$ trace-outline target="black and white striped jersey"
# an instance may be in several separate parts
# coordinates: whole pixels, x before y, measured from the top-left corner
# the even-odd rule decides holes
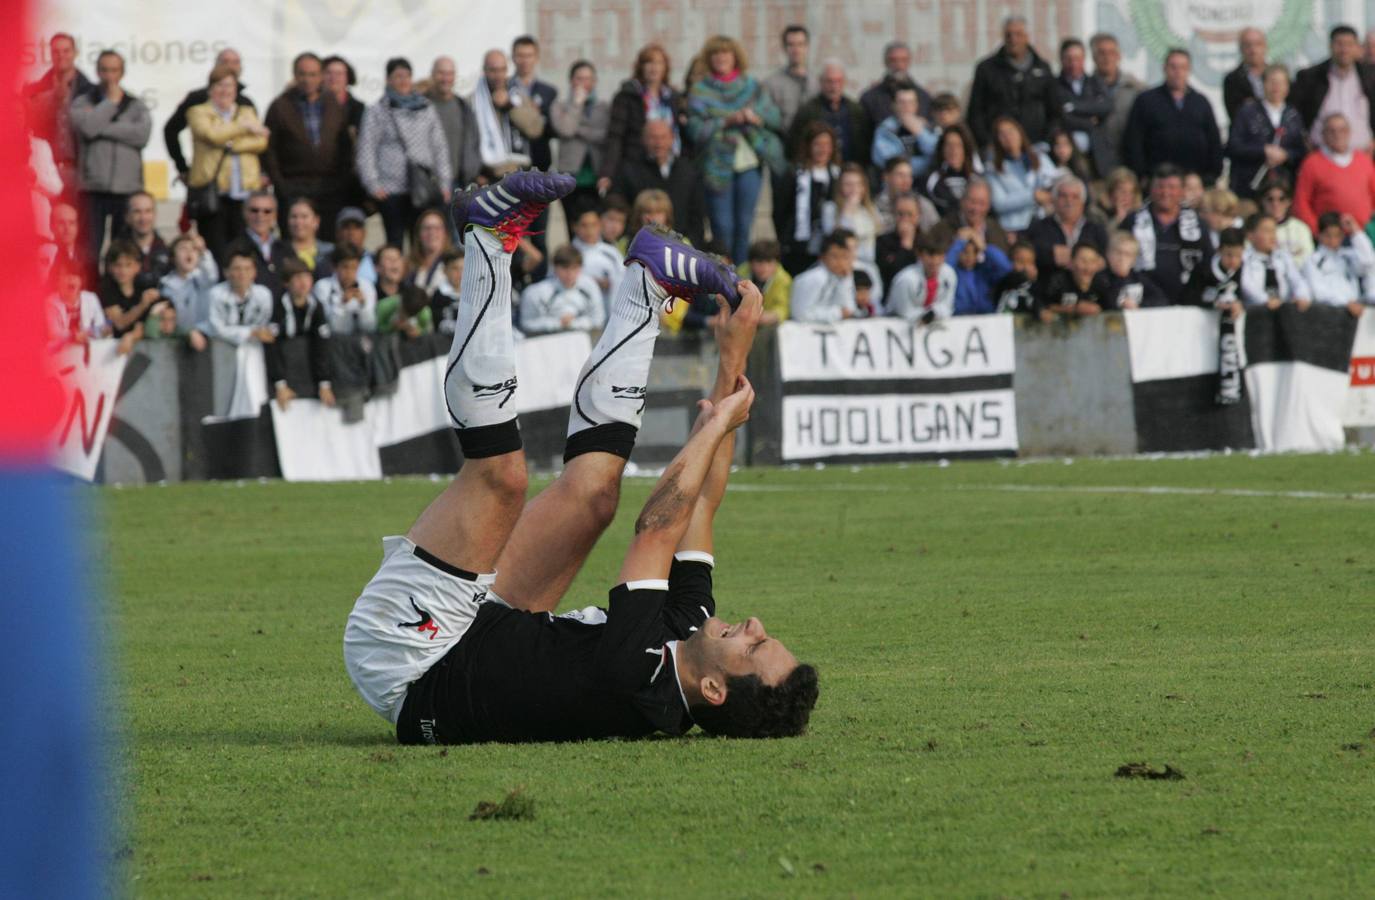
[[[450,651],[409,688],[397,725],[397,737],[402,744],[567,741],[616,737],[633,738],[660,732],[678,736],[692,727],[674,661],[675,642],[686,639],[714,613],[711,564],[705,559],[675,559],[668,581],[633,582],[613,588],[608,608],[590,607],[560,616],[524,612],[493,601],[483,603],[473,623]]]

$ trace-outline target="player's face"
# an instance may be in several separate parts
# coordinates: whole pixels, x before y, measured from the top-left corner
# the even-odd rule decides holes
[[[707,620],[693,636],[692,640],[700,644],[699,650],[706,664],[730,676],[758,675],[766,685],[774,686],[782,682],[798,663],[796,657],[780,642],[768,634],[759,619],[752,617],[742,622],[731,624],[713,616]]]

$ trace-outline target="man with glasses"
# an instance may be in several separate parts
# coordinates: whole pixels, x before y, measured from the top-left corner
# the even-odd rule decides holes
[[[252,193],[243,206],[246,225],[245,232],[229,244],[221,263],[222,269],[231,258],[247,249],[259,260],[255,279],[256,283],[269,288],[274,298],[280,296],[283,291],[283,284],[279,273],[281,265],[288,259],[295,257],[289,245],[278,238],[275,232],[277,217],[277,201],[271,192],[260,190]]]

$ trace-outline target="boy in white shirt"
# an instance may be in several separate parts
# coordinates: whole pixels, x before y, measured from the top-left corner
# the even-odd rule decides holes
[[[792,288],[790,318],[794,321],[821,324],[832,323],[854,317],[857,312],[857,307],[853,277],[855,254],[845,233],[838,231],[826,236],[821,243],[819,261],[794,279]]]
[[[334,274],[317,282],[314,289],[314,296],[327,312],[332,335],[375,334],[377,330],[376,310],[377,302],[376,289],[373,284],[358,277],[362,256],[361,251],[350,245],[340,245],[333,253]]]
[[[255,340],[271,344],[276,337],[270,328],[273,306],[271,291],[267,287],[255,283],[257,271],[257,261],[254,251],[245,246],[229,251],[225,272],[227,279],[209,290],[209,307],[205,330],[208,336],[237,346],[246,342]]]
[[[907,321],[928,324],[936,320],[949,318],[954,312],[958,275],[946,261],[946,247],[932,235],[924,234],[918,237],[915,247],[919,261],[903,269],[894,277],[889,293],[888,308],[891,314]]]
[[[1265,306],[1275,310],[1288,301],[1295,303],[1300,310],[1305,310],[1312,304],[1308,286],[1289,253],[1278,245],[1277,227],[1274,218],[1263,213],[1251,216],[1247,221],[1247,240],[1250,246],[1242,265],[1241,278],[1241,297],[1246,306]]]
[[[47,305],[50,347],[54,352],[66,343],[84,344],[91,340],[110,336],[111,330],[97,294],[82,289],[83,273],[79,264],[72,260],[60,259],[54,270],[55,293],[50,297]]]
[[[1371,294],[1371,277],[1375,272],[1375,252],[1370,239],[1351,215],[1328,212],[1318,218],[1318,245],[1308,258],[1304,267],[1304,277],[1310,288],[1313,302],[1336,306],[1346,306],[1353,316],[1361,315],[1364,300]]]
[[[583,271],[581,253],[571,245],[565,245],[553,254],[553,276],[531,285],[521,293],[519,304],[520,329],[527,335],[534,335],[576,330],[592,331],[601,328],[605,322],[605,311],[600,291],[595,281]]]
[[[213,257],[200,236],[185,233],[173,240],[170,246],[174,269],[162,277],[159,286],[161,296],[170,302],[175,310],[178,330],[186,334],[192,347],[198,351],[204,350],[207,345],[206,338],[202,330],[208,318],[208,291],[218,282],[219,272]]]
[[[600,214],[594,209],[588,209],[581,214],[573,225],[573,236],[571,243],[581,254],[583,272],[596,282],[601,292],[604,309],[609,307],[610,299],[619,283],[625,268],[625,257],[615,246],[602,240],[602,223]]]

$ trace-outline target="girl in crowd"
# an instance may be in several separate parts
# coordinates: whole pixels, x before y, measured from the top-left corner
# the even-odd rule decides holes
[[[923,190],[943,218],[957,209],[970,179],[974,174],[975,140],[965,125],[959,124],[943,131],[935,151],[936,163],[925,179]]]
[[[416,221],[408,259],[409,267],[408,281],[422,290],[432,298],[436,291],[448,287],[442,259],[443,254],[452,247],[446,216],[437,210],[431,209],[422,213]]]
[[[719,35],[708,40],[699,55],[694,80],[688,99],[688,130],[698,149],[713,237],[727,248],[732,260],[745,260],[765,165],[778,172],[784,167],[783,146],[777,132],[781,129],[781,114],[762,85],[747,72],[747,60],[741,46],[732,38]]]
[[[331,258],[334,248],[334,244],[319,240],[320,217],[313,201],[301,196],[290,203],[287,222],[289,243],[294,254],[311,272],[315,280],[328,277],[333,271]]]
[[[879,230],[879,214],[870,196],[868,178],[863,166],[857,163],[846,163],[843,168],[835,192],[835,198],[824,204],[822,214],[822,229],[828,233],[840,226],[856,234],[858,258],[872,262],[875,258],[875,243]]]
[[[999,116],[993,122],[994,142],[984,175],[990,185],[993,211],[1011,240],[1015,240],[1017,234],[1025,230],[1050,202],[1049,189],[1041,184],[1042,173],[1052,168],[1050,161],[1028,141],[1025,130],[1017,120],[1009,116]]]

